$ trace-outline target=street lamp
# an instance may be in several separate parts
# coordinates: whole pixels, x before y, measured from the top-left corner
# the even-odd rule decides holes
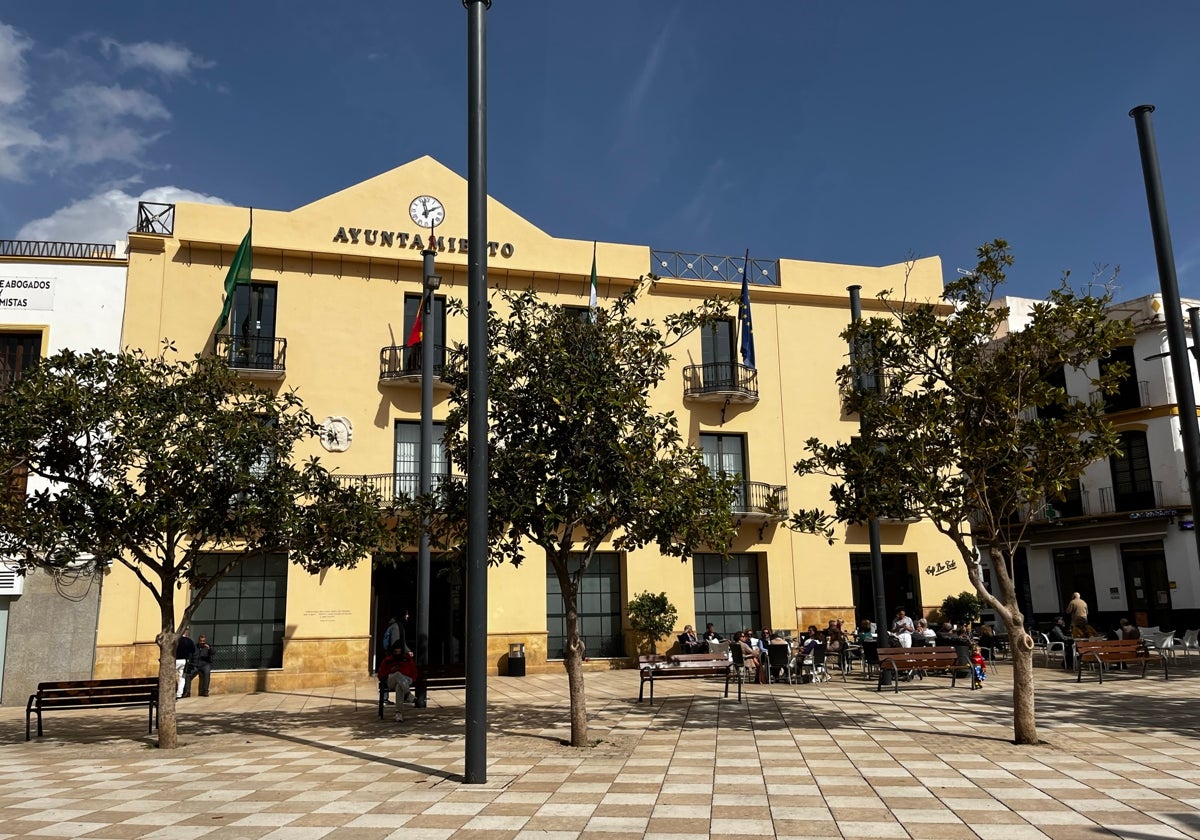
[[[428,497],[432,489],[432,455],[433,433],[432,414],[433,392],[433,359],[434,349],[432,331],[433,296],[440,286],[442,277],[434,273],[435,251],[432,246],[434,239],[431,228],[430,248],[422,251],[423,261],[423,290],[420,318],[422,322],[421,339],[421,414],[419,440],[419,496]],[[418,543],[416,657],[418,668],[423,670],[428,664],[431,557],[429,532],[430,520],[427,507],[423,513]],[[414,697],[414,708],[425,708],[427,704],[427,691],[421,686]]]

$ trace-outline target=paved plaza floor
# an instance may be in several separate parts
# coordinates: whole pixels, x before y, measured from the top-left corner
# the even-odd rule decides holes
[[[568,726],[566,679],[561,674],[489,680],[488,781],[482,785],[464,785],[463,692],[431,693],[429,709],[406,709],[404,723],[377,719],[374,680],[308,691],[189,698],[180,702],[182,748],[159,752],[145,733],[145,713],[134,710],[49,712],[45,737],[24,742],[24,708],[0,707],[0,837],[318,840],[418,840],[424,838],[718,837],[1071,839],[1200,837],[1200,655],[1176,660],[1170,680],[1123,676],[1079,684],[1058,669],[1038,668],[1038,711],[1042,746],[1012,745],[1009,669],[998,663],[981,691],[933,677],[880,693],[865,681],[749,687],[747,702],[721,698],[721,684],[706,680],[672,681],[656,687],[656,702],[638,704],[636,671],[593,672],[587,678],[593,747],[579,751],[562,745]]]

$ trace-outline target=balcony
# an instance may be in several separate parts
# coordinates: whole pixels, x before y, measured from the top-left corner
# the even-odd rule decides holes
[[[1090,401],[1094,404],[1103,404],[1106,413],[1113,413],[1151,406],[1149,395],[1149,382],[1145,380],[1134,381],[1130,379],[1122,380],[1119,390],[1115,393],[1105,394],[1099,391],[1090,392]]]
[[[1152,510],[1163,508],[1162,481],[1140,481],[1114,487],[1103,487],[1099,489],[1101,514]]]
[[[684,368],[684,399],[702,402],[719,402],[756,403],[759,399],[756,369],[732,362],[718,362],[698,365],[690,365]]]
[[[1028,518],[1030,522],[1039,523],[1053,523],[1064,518],[1080,517],[1095,514],[1090,497],[1090,491],[1082,488],[1076,491],[1067,493],[1064,499],[1051,499],[1038,510],[1031,512]]]
[[[744,521],[764,522],[783,520],[788,516],[788,499],[786,486],[752,481],[742,481],[735,489],[735,497],[732,507],[734,516]]]
[[[367,487],[375,490],[385,502],[395,502],[417,496],[419,489],[419,473],[409,473],[393,473],[358,475],[336,475],[340,485],[351,487]],[[462,481],[462,476],[437,471],[436,467],[431,476],[431,488],[436,491],[445,482],[452,479]]]
[[[256,336],[252,337],[225,335],[215,335],[215,355],[224,361],[241,376],[248,379],[267,380],[280,380],[284,378],[286,370],[286,354],[287,340],[283,338]]]
[[[380,349],[379,385],[397,387],[420,387],[422,374],[422,355],[420,346],[406,346],[393,345]],[[441,386],[445,387],[442,377],[446,355],[446,347],[439,345],[434,347],[433,367],[435,388]]]

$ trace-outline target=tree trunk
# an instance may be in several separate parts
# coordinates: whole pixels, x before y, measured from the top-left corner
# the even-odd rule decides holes
[[[176,706],[177,676],[175,649],[179,636],[175,629],[173,591],[169,585],[164,585],[160,591],[160,609],[162,628],[155,638],[159,648],[159,676],[158,745],[160,749],[173,749],[178,747]]]
[[[177,670],[174,650],[177,636],[173,631],[164,630],[155,638],[159,648],[159,692],[158,715],[158,746],[162,749],[172,749],[178,746],[176,715]]]
[[[564,653],[564,666],[568,677],[571,729],[571,746],[582,747],[589,745],[583,663],[585,647],[579,636],[576,592],[572,591],[569,596],[564,593],[564,601],[566,609],[566,625],[567,635]]]
[[[1024,617],[1020,611],[1016,595],[1016,588],[1002,552],[994,543],[989,551],[996,586],[1001,591],[998,598],[985,587],[973,557],[968,554],[964,544],[959,545],[967,562],[968,574],[979,595],[1003,620],[1009,639],[1012,662],[1013,687],[1012,692],[1014,715],[1013,723],[1015,744],[1036,745],[1040,743],[1037,731],[1035,711],[1035,695],[1032,656],[1033,642],[1024,625]]]

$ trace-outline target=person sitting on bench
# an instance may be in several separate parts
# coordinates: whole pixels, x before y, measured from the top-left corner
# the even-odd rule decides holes
[[[411,702],[413,698],[412,688],[418,673],[412,657],[405,649],[404,641],[396,641],[379,665],[377,671],[378,680],[387,684],[388,688],[397,694],[395,720],[399,722],[403,721],[401,702]]]
[[[704,652],[705,644],[700,641],[691,624],[685,626],[684,631],[678,637],[681,654],[692,654]]]

